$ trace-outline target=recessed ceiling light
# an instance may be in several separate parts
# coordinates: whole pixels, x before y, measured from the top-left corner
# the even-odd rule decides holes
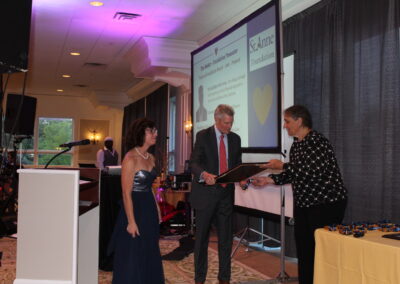
[[[103,6],[105,4],[103,2],[97,1],[94,1],[90,2],[90,5],[97,7]]]
[[[70,52],[70,55],[74,56],[78,56],[81,54],[78,52]]]
[[[65,78],[70,78],[71,76],[72,75],[65,74],[61,76]]]
[[[57,92],[63,92],[63,89],[57,89]]]

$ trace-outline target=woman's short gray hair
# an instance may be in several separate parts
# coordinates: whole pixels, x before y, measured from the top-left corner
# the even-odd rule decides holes
[[[229,105],[224,104],[219,104],[215,110],[214,114],[214,118],[222,118],[223,115],[227,115],[233,117],[235,113],[233,108]]]
[[[312,119],[311,115],[309,111],[305,106],[301,105],[293,105],[285,110],[284,113],[284,114],[289,116],[296,120],[299,118],[302,118],[302,126],[312,129],[313,125]]]

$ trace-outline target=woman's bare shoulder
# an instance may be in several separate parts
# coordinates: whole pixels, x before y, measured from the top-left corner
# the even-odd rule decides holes
[[[141,157],[134,151],[131,150],[127,152],[124,157],[123,161],[132,162],[137,162],[137,160]]]
[[[122,162],[122,167],[133,169],[134,169],[140,166],[140,157],[134,152],[130,151],[126,153]]]

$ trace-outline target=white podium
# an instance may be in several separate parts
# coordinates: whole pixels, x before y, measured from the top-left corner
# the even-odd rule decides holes
[[[98,247],[99,225],[99,183],[100,173],[98,169],[23,169],[18,171],[19,175],[19,195],[18,200],[19,204],[18,213],[16,278],[14,284],[98,284]],[[86,181],[81,181],[84,176]]]

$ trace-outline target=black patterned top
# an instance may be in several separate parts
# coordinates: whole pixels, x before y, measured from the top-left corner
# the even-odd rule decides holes
[[[290,162],[284,164],[284,173],[273,175],[269,175],[277,185],[291,183],[293,188],[293,194],[296,207],[308,207],[340,201],[346,199],[347,195],[347,191],[344,185],[334,152],[331,144],[323,135],[315,131],[311,131],[300,141],[294,141],[290,151]]]

